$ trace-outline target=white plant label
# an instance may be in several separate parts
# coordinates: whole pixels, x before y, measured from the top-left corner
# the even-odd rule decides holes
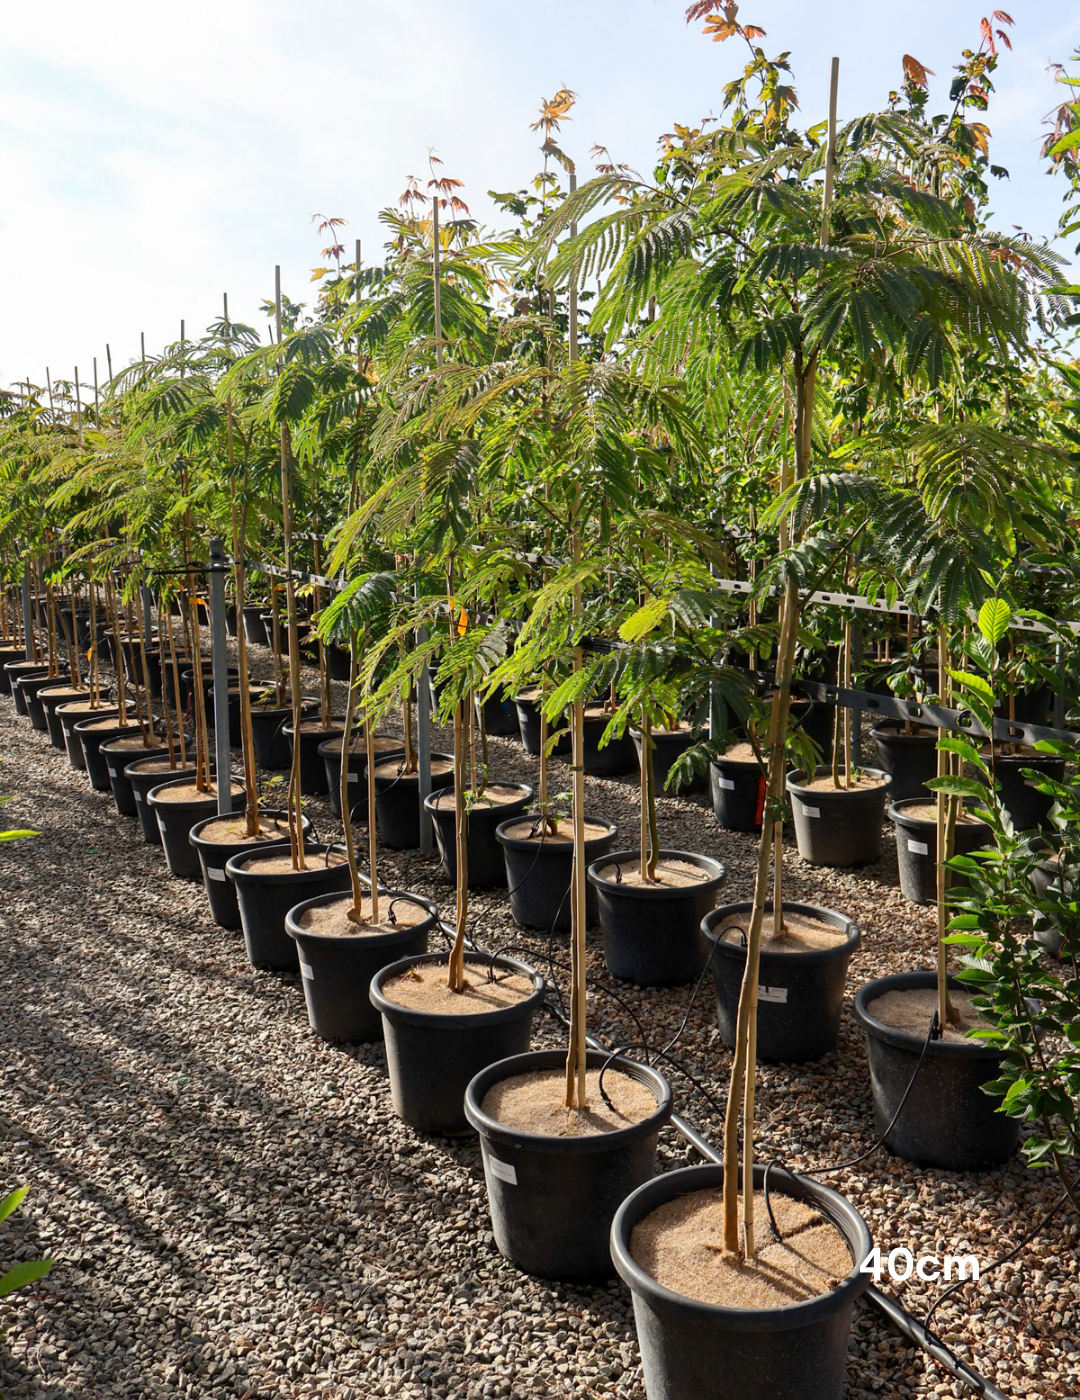
[[[767,1002],[777,1004],[786,1004],[788,1000],[788,987],[769,987],[759,985],[758,994],[758,1002]]]
[[[820,818],[820,809],[802,804],[802,812],[804,816],[811,818]]]
[[[486,1160],[488,1168],[493,1176],[512,1185],[517,1185],[517,1176],[515,1167],[511,1164],[503,1162],[489,1155]]]
[[[112,777],[119,777],[118,770],[110,766],[108,770]]]
[[[731,779],[723,777],[718,777],[718,785],[721,789],[728,790],[735,790],[735,781]]]
[[[206,867],[207,873],[210,879],[221,882],[226,882],[227,878],[224,869],[219,869],[211,867]]]
[[[143,794],[139,791],[135,790],[134,793],[135,800],[138,802],[143,802],[144,800]]]
[[[907,843],[909,852],[924,856],[929,854],[929,848],[928,843],[916,841],[909,839]]]
[[[871,1275],[877,1284],[886,1273],[895,1282],[904,1282],[914,1274],[922,1282],[953,1281],[979,1281],[980,1267],[978,1259],[973,1255],[956,1256],[946,1255],[942,1258],[928,1255],[914,1256],[911,1250],[902,1246],[893,1248],[884,1260],[879,1246],[875,1246],[860,1265],[860,1272]]]
[[[313,981],[315,980],[314,971],[310,964],[300,957],[300,968],[303,977]]]
[[[356,773],[349,773],[347,776],[348,783],[355,783],[359,781],[360,774]]]

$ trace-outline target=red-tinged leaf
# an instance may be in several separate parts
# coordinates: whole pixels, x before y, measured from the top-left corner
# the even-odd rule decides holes
[[[902,60],[904,75],[906,80],[925,90],[928,89],[928,76],[934,76],[934,70],[929,70],[926,66],[909,54],[903,54]]]
[[[743,30],[744,36],[749,40],[766,37],[766,31],[758,26],[748,25]]]
[[[999,22],[1012,26],[1014,22],[1010,15],[1002,10],[993,10],[992,17]]]
[[[703,33],[712,37],[714,42],[723,42],[738,32],[738,26],[717,16],[710,16],[706,23]]]
[[[996,32],[998,37],[1011,52],[1012,46],[1011,41],[1005,31],[999,29]]]
[[[721,7],[722,0],[697,0],[686,9],[685,20],[689,24],[703,18],[714,10]]]

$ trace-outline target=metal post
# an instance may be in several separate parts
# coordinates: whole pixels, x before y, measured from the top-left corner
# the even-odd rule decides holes
[[[433,837],[431,820],[424,804],[431,791],[431,731],[430,727],[431,699],[430,676],[426,662],[421,671],[418,683],[417,706],[417,741],[420,835],[420,847],[422,854],[430,854],[433,847]],[[418,643],[422,646],[428,639],[427,628],[420,628],[417,634]]]
[[[862,717],[859,711],[850,708],[847,713],[850,736],[850,748],[853,765],[857,768],[862,762]],[[864,655],[864,637],[862,628],[857,622],[852,624],[851,633],[851,655],[852,669],[855,670],[861,667]]]
[[[226,615],[224,570],[226,566],[224,544],[219,537],[210,540],[210,571],[209,578],[211,622],[212,666],[215,720],[215,744],[218,812],[220,816],[228,816],[232,809],[228,700],[228,670],[226,640]]]
[[[24,632],[24,647],[26,659],[32,661],[34,657],[33,640],[33,629],[31,615],[30,565],[29,552],[25,551],[24,567],[21,592]]]

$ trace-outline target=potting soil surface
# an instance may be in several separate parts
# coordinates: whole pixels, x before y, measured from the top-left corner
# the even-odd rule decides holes
[[[418,772],[409,773],[405,772],[401,760],[395,759],[389,759],[375,765],[375,775],[381,779],[389,779],[400,778],[406,781],[418,782]],[[442,775],[453,770],[453,761],[449,758],[432,755],[430,769],[432,776]]]
[[[563,844],[572,843],[574,839],[574,823],[568,818],[559,818],[555,832],[545,829],[538,819],[531,817],[524,817],[512,826],[504,834],[520,840],[533,840],[539,843],[543,840],[550,844]],[[586,841],[603,838],[610,834],[607,826],[586,820],[584,827]]]
[[[275,874],[291,872],[295,869],[291,855],[287,851],[283,854],[268,854],[250,857],[241,862],[243,868],[259,874]],[[338,867],[346,863],[346,857],[343,852],[334,851],[328,853],[305,851],[305,869],[310,871]]]
[[[199,833],[199,839],[218,844],[233,844],[239,842],[249,843],[253,845],[273,840],[288,839],[289,831],[287,821],[260,817],[259,832],[249,837],[246,833],[246,818],[242,813],[236,816],[222,817],[203,826]]]
[[[353,908],[352,894],[348,894],[333,902],[310,908],[301,916],[300,926],[307,931],[321,936],[348,937],[390,933],[419,924],[431,917],[429,909],[414,902],[381,894],[379,901],[379,923],[357,923],[347,917]],[[361,900],[360,914],[363,919],[370,920],[373,910],[371,896],[365,895]]]
[[[141,734],[128,737],[119,738],[102,746],[104,752],[136,752],[143,748],[153,747],[165,742],[163,735],[152,735],[149,744],[145,743],[143,738]]]
[[[484,1112],[506,1128],[548,1136],[565,1137],[591,1136],[613,1132],[642,1122],[657,1110],[657,1100],[648,1087],[612,1066],[603,1075],[603,1089],[611,1103],[607,1103],[600,1092],[600,1069],[586,1072],[586,1108],[566,1108],[566,1073],[564,1068],[538,1071],[502,1080],[487,1091],[481,1105]]]
[[[519,786],[513,785],[489,784],[480,795],[472,800],[473,809],[510,804],[521,800],[524,795]],[[440,809],[454,806],[454,788],[447,788],[439,791],[435,796],[435,805]]]
[[[763,916],[762,933],[762,947],[777,952],[817,950],[834,946],[848,938],[847,928],[839,928],[801,913],[784,909],[783,929],[777,935],[773,914],[767,913]],[[737,930],[741,930],[744,935],[748,932],[751,920],[750,910],[730,915],[715,931],[722,934],[725,941],[739,943],[744,941]]]
[[[839,788],[833,781],[830,773],[807,781],[800,781],[792,785],[795,789],[808,791],[841,793],[846,792],[867,791],[885,786],[884,780],[860,773],[849,785],[841,772]]]
[[[901,816],[922,821],[937,822],[937,808],[936,803],[929,802],[903,808]],[[971,824],[986,825],[982,821],[961,807],[957,812],[956,817],[957,824]]]
[[[217,791],[216,783],[211,782],[208,788],[203,790],[199,789],[193,779],[191,782],[179,783],[174,787],[165,787],[161,792],[157,794],[158,800],[171,803],[180,803],[204,801],[215,796]],[[232,783],[231,788],[232,794],[241,794],[244,790],[240,784]]]
[[[402,739],[383,735],[376,735],[373,740],[373,747],[376,755],[402,749],[403,745]],[[363,734],[354,735],[349,752],[356,754],[366,754],[366,741]],[[330,752],[340,753],[344,737],[339,735],[326,740],[326,746]]]
[[[497,971],[495,977],[489,980],[486,968],[467,964],[465,971],[465,990],[452,992],[447,984],[447,964],[443,958],[436,962],[421,964],[407,973],[384,982],[381,987],[387,999],[407,1008],[435,1015],[471,1015],[499,1009],[519,1003],[533,993],[533,983],[529,978],[516,974],[508,976]]]
[[[177,749],[177,764],[174,768],[167,756],[141,761],[137,761],[139,773],[150,773],[181,772],[187,765],[179,763],[179,749]],[[189,759],[189,762],[193,768],[193,761]]]
[[[936,987],[891,991],[868,1003],[868,1010],[874,1018],[893,1029],[904,1032],[920,1040],[925,1038],[938,1003]],[[966,991],[950,989],[950,1001],[955,1011],[959,1013],[959,1020],[948,1024],[942,1037],[945,1041],[960,1042],[968,1040],[967,1032],[979,1025],[989,1026],[975,1011],[973,995]],[[977,1040],[968,1042],[977,1046]]]
[[[645,1400],[630,1294],[617,1278],[577,1285],[524,1276],[494,1246],[479,1144],[417,1134],[393,1113],[383,1043],[352,1046],[320,1040],[309,1027],[301,975],[252,970],[241,937],[212,923],[201,882],[175,879],[130,821],[0,695],[5,824],[40,833],[2,847],[0,1017],[7,1073],[0,1077],[0,1155],[8,1185],[31,1185],[25,1204],[0,1227],[0,1264],[52,1257],[50,1275],[0,1300],[0,1388],[12,1400],[601,1400]],[[883,1253],[976,1255],[984,1276],[946,1299],[932,1323],[946,1342],[1014,1400],[1054,1400],[1080,1395],[1080,1222],[1062,1211],[1032,1242],[1024,1238],[1062,1195],[1056,1176],[1016,1158],[985,1171],[953,1173],[910,1165],[883,1149],[828,1179],[861,1212]],[[853,871],[809,865],[785,831],[785,891],[789,899],[840,910],[865,930],[850,965],[837,1047],[815,1063],[758,1065],[756,1127],[759,1161],[780,1155],[793,1170],[852,1160],[876,1143],[865,1036],[851,1013],[855,991],[874,977],[935,966],[936,911],[905,902],[898,887],[895,827],[884,822],[881,859]],[[720,1042],[711,987],[639,988],[610,981],[598,929],[587,931],[588,1027],[607,1047],[666,1046],[711,1097],[663,1060],[678,1110],[716,1147],[721,1143],[731,1053]],[[869,1305],[857,1307],[848,1349],[845,1400],[934,1400],[956,1394],[952,1380]],[[717,857],[726,867],[725,900],[752,897],[758,839],[719,828],[706,797],[657,795],[660,845]],[[469,932],[480,946],[514,952],[567,998],[568,943],[516,927],[505,889],[471,891]],[[416,891],[452,910],[454,893],[435,852],[381,851],[380,876],[390,888]],[[638,831],[637,775],[584,779],[589,811]],[[491,781],[538,783],[539,761],[514,740],[489,736]],[[880,1284],[920,1318],[948,1284],[909,1280]],[[659,1132],[657,1170],[668,1171],[702,1161],[670,1127]],[[565,1051],[565,1026],[543,1011],[534,1018],[533,1046]],[[340,836],[328,800],[313,797],[304,806],[324,840]],[[253,679],[274,675],[269,649],[250,647]],[[550,791],[570,789],[569,766],[551,760]],[[988,1263],[1020,1245],[1018,1258],[988,1273]],[[432,748],[446,751],[449,732],[433,726]],[[335,711],[344,711],[345,684],[335,682]],[[303,688],[316,693],[319,675],[308,668]],[[388,716],[386,732],[400,736],[400,715]]]
[[[103,712],[106,716],[110,714],[118,714],[118,706],[114,706],[111,702],[105,701],[96,707],[88,699],[68,702],[59,708],[66,714],[85,713],[93,713],[95,709]]]
[[[756,767],[760,767],[758,758],[751,744],[746,742],[736,744],[727,749],[721,756],[723,760],[731,762],[750,764]]]
[[[657,862],[654,880],[646,882],[641,876],[639,860],[635,860],[602,867],[598,874],[604,879],[615,883],[617,870],[622,874],[619,883],[633,887],[653,887],[657,885],[666,888],[688,888],[705,882],[713,877],[710,872],[688,862],[675,859],[663,859]]]
[[[754,1193],[756,1255],[749,1263],[723,1248],[723,1217],[720,1190],[702,1190],[670,1200],[642,1219],[631,1232],[630,1251],[636,1263],[661,1285],[686,1298],[722,1307],[766,1309],[787,1306],[829,1293],[852,1272],[853,1261],[845,1239],[817,1210],[772,1188],[769,1198],[782,1240],[777,1241],[770,1230],[763,1191]],[[742,1201],[739,1205],[740,1237],[742,1228]]]

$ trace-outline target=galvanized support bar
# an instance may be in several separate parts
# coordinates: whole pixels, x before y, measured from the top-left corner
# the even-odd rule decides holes
[[[22,607],[24,631],[24,647],[26,659],[30,661],[34,660],[33,647],[32,607],[30,578],[30,560],[28,551],[24,551],[24,566],[21,589]]]
[[[232,811],[230,772],[229,717],[228,693],[229,689],[224,571],[225,557],[223,540],[214,537],[210,542],[210,566],[209,575],[213,690],[218,812],[223,817]]]

